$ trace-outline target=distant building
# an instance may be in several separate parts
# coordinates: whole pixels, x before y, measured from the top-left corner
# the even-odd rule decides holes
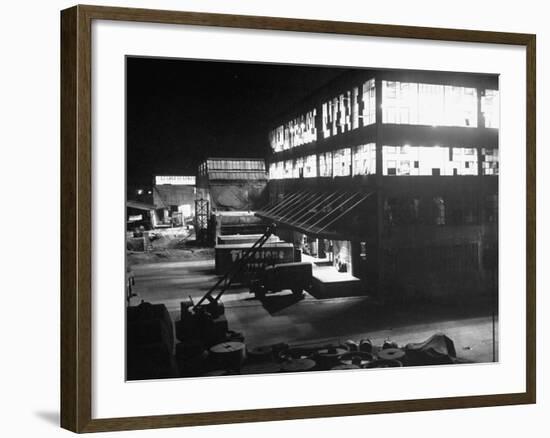
[[[331,263],[341,272],[360,280],[362,290],[388,299],[424,296],[432,298],[487,296],[494,286],[498,236],[499,110],[498,76],[492,75],[395,70],[360,70],[343,74],[295,106],[274,123],[271,131],[267,133],[272,151],[267,158],[269,173],[269,202],[257,215],[266,220],[278,223],[279,237],[294,243],[321,263]]]
[[[148,230],[154,227],[155,221],[155,207],[154,205],[138,201],[131,200],[127,200],[126,205],[126,209],[127,231],[133,231],[142,228]]]
[[[234,233],[247,233],[265,229],[255,216],[250,216],[250,212],[259,208],[266,203],[267,172],[264,159],[246,158],[209,158],[199,165],[197,183],[196,206],[196,221],[195,225],[198,239],[211,244],[215,242],[217,234],[223,229],[232,228]]]
[[[208,158],[198,167],[197,190],[197,200],[201,199],[207,201],[211,212],[222,211],[246,211],[255,210],[265,203],[265,191],[267,184],[267,174],[264,159],[242,158]]]
[[[184,224],[185,220],[194,217],[195,211],[195,176],[186,176],[158,175],[154,177],[152,194],[154,203],[156,207],[156,226],[180,226]]]

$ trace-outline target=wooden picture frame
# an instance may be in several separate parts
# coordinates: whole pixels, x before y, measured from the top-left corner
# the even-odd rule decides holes
[[[297,419],[507,405],[535,403],[536,398],[535,235],[536,202],[535,189],[536,179],[535,146],[536,131],[535,112],[536,81],[535,76],[536,36],[528,34],[478,31],[265,17],[88,6],[76,6],[61,12],[61,426],[75,432],[90,432]],[[526,47],[526,145],[527,163],[526,222],[527,226],[526,247],[526,391],[521,393],[343,404],[248,410],[118,418],[92,419],[92,271],[91,267],[92,229],[91,201],[92,158],[91,153],[92,113],[91,71],[92,67],[91,32],[93,20],[106,20],[272,30],[365,36],[516,45]]]

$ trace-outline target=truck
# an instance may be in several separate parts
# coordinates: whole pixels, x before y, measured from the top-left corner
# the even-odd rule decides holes
[[[265,267],[262,271],[258,273],[257,277],[251,281],[250,287],[256,298],[263,299],[267,293],[275,293],[284,290],[291,290],[296,297],[301,297],[304,290],[310,290],[312,282],[312,265],[308,262],[294,262],[292,263],[283,263]]]

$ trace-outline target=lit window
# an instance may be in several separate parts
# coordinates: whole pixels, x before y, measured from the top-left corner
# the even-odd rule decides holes
[[[269,167],[269,178],[273,180],[281,179],[284,178],[284,162],[280,161],[281,162],[271,163]]]
[[[284,178],[284,163],[285,162],[281,161],[277,163],[276,164],[276,173],[277,179],[281,179]]]
[[[285,179],[292,178],[293,176],[293,164],[292,160],[287,160],[286,162],[285,160],[284,171],[284,177]]]
[[[303,177],[304,160],[302,157],[295,159],[294,163],[293,172],[293,178],[299,178]]]
[[[359,86],[340,94],[323,103],[322,104],[322,124],[323,138],[327,138],[341,133],[356,129],[360,126],[360,119],[363,119],[363,126],[374,123],[375,119],[375,85],[374,79],[364,83],[362,89],[362,96],[360,96],[360,91]],[[363,113],[360,115],[360,98],[363,103]]]
[[[363,126],[367,126],[376,122],[376,101],[375,82],[373,78],[363,84],[363,94],[362,98],[363,102],[363,115],[362,113]]]
[[[358,87],[354,87],[352,93],[352,108],[351,106],[352,114],[352,129],[355,129],[359,127],[359,89]]]
[[[484,94],[481,98],[481,111],[483,115],[484,123],[484,127],[489,128],[499,128],[499,94],[498,90],[485,90]]]
[[[333,166],[334,176],[350,176],[351,172],[350,173],[351,167],[351,148],[344,148],[346,149],[341,149],[334,152],[334,161]]]
[[[482,175],[499,175],[499,164],[498,149],[489,149],[483,148],[481,153],[482,155],[481,159],[482,163]]]
[[[350,110],[350,99],[349,95],[339,94],[339,106],[340,110],[339,117],[339,132],[343,133],[351,129]]]
[[[339,120],[338,115],[340,110],[339,107],[340,100],[336,96],[332,101],[332,135],[337,135],[338,133]]]
[[[316,113],[316,109],[314,109],[276,128],[269,133],[269,139],[271,147],[274,152],[278,152],[312,142],[317,140],[317,132],[315,124]]]
[[[330,152],[326,152],[328,153],[323,153],[319,155],[319,176],[324,177],[332,177],[332,153]]]
[[[330,137],[331,133],[329,126],[329,124],[331,120],[331,114],[332,114],[330,110],[331,103],[330,102],[326,102],[322,104],[322,122],[323,138],[327,138]]]
[[[474,88],[459,87],[429,84],[406,83],[386,81],[382,81],[383,123],[442,126],[477,127],[477,94]]]
[[[309,178],[316,177],[317,175],[317,159],[316,155],[310,155],[305,158],[304,169],[304,176],[305,178]]]
[[[476,148],[453,148],[437,146],[415,146],[405,145],[401,147],[391,146],[383,146],[382,150],[383,156],[382,160],[383,164],[383,175],[391,175],[402,176],[406,175],[417,176],[440,176],[463,175],[477,175],[477,166],[478,160]]]
[[[364,175],[375,174],[376,170],[376,145],[373,143],[369,144],[356,146],[353,150],[353,175]]]

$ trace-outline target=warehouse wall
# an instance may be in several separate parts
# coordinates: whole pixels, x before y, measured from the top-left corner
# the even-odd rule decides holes
[[[242,183],[234,182],[211,182],[207,190],[209,194],[212,209],[217,209],[223,211],[240,211],[257,210],[265,204],[266,200],[266,194],[265,192],[267,183],[264,181],[251,181]]]
[[[192,211],[194,210],[195,188],[194,186],[180,185],[171,185],[167,184],[165,185],[155,185],[153,191],[153,203],[159,208],[165,206],[167,207],[173,205],[193,205]]]

